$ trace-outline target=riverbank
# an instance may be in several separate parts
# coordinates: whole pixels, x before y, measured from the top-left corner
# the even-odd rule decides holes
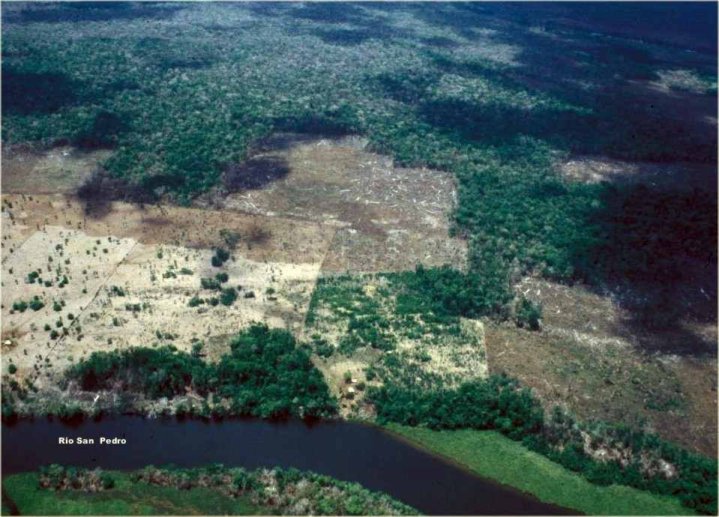
[[[144,514],[171,515],[212,514],[245,515],[266,514],[268,510],[251,503],[248,497],[231,498],[206,488],[194,488],[190,490],[179,490],[172,488],[132,482],[129,474],[121,472],[111,472],[116,486],[110,491],[88,493],[54,491],[39,488],[39,475],[34,472],[10,475],[3,479],[4,489],[8,497],[15,505],[20,515],[136,515]]]
[[[418,511],[382,493],[372,492],[358,484],[340,481],[330,477],[295,469],[265,468],[249,470],[239,467],[230,468],[220,465],[192,468],[158,467],[148,466],[132,472],[107,471],[56,465],[41,468],[37,473],[24,473],[11,476],[4,481],[8,502],[13,502],[18,514],[45,515],[107,514],[120,515],[156,514],[253,515],[415,515]]]
[[[531,496],[479,477],[465,469],[461,469],[388,434],[376,426],[337,421],[308,424],[295,419],[280,422],[252,419],[207,420],[118,416],[70,424],[54,419],[20,420],[11,425],[3,425],[2,470],[4,476],[28,472],[53,463],[88,468],[100,467],[109,471],[132,471],[149,465],[174,465],[184,468],[195,468],[219,463],[250,469],[282,467],[314,472],[347,482],[354,482],[374,492],[382,492],[426,514],[443,515],[541,515],[572,514],[564,508],[541,502]],[[102,445],[99,437],[119,437],[126,441],[121,445]],[[58,444],[60,437],[74,438],[76,445]],[[78,445],[79,438],[95,440],[93,445]]]
[[[513,487],[536,497],[541,501],[569,508],[591,515],[680,515],[695,514],[691,510],[681,505],[680,501],[670,497],[657,495],[624,486],[613,485],[607,486],[596,485],[542,456],[529,450],[521,444],[492,431],[463,430],[453,431],[435,431],[424,428],[388,424],[382,428],[413,445],[437,455],[465,468],[474,474]]]

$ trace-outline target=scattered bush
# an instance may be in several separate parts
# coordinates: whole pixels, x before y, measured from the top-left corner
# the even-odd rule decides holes
[[[201,288],[209,290],[221,290],[221,285],[220,281],[216,278],[201,278]]]
[[[28,307],[28,303],[22,300],[13,303],[12,307],[14,311],[24,312]]]
[[[223,289],[222,290],[219,298],[221,303],[226,306],[232,305],[238,297],[236,289],[232,287],[228,287]]]
[[[516,325],[521,328],[527,328],[534,331],[540,330],[540,326],[542,313],[542,309],[541,304],[533,302],[523,297],[522,297],[517,304],[515,317]]]
[[[223,248],[216,248],[215,253],[212,257],[211,262],[212,266],[217,267],[221,267],[230,257],[229,252]]]

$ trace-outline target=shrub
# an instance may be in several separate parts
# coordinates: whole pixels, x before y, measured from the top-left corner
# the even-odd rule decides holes
[[[120,286],[113,285],[110,289],[110,294],[116,296],[124,297],[126,294],[123,288],[119,287]]]
[[[211,260],[211,264],[215,267],[220,267],[229,259],[230,255],[228,251],[223,248],[216,248],[213,256]]]
[[[22,300],[21,300],[13,303],[12,307],[14,311],[24,312],[28,307],[28,303]]]
[[[220,301],[223,305],[228,306],[232,305],[238,297],[237,292],[234,287],[229,287],[221,290]]]
[[[44,307],[44,303],[38,296],[34,296],[32,300],[30,301],[29,306],[33,311],[38,311],[42,308]]]
[[[240,234],[236,231],[225,229],[221,229],[219,233],[221,237],[225,242],[230,249],[234,249],[240,240]]]
[[[522,297],[517,304],[515,317],[516,325],[521,328],[527,328],[534,331],[540,330],[540,326],[542,313],[542,308],[541,304],[533,302],[523,297]]]
[[[221,290],[221,285],[219,280],[215,278],[201,278],[201,288],[209,290]]]

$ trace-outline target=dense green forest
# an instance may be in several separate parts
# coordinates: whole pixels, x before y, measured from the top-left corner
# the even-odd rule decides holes
[[[226,414],[256,416],[266,418],[285,418],[291,416],[306,418],[331,417],[336,413],[336,404],[329,392],[322,374],[313,366],[305,349],[297,347],[293,336],[285,330],[271,329],[257,323],[243,331],[230,341],[231,352],[221,357],[217,363],[208,363],[194,354],[179,351],[173,347],[148,348],[138,347],[108,352],[96,352],[72,367],[67,374],[69,379],[77,381],[84,390],[94,391],[121,387],[123,391],[140,393],[152,399],[182,395],[191,390],[203,396],[213,394],[230,401],[229,407],[218,405],[202,409],[207,416]]]
[[[629,160],[712,163],[716,160],[715,130],[703,118],[686,116],[660,92],[636,84],[660,79],[667,69],[689,70],[692,81],[676,91],[716,107],[716,64],[704,30],[683,31],[670,26],[671,42],[662,45],[657,37],[640,42],[624,33],[590,31],[571,20],[574,8],[534,7],[530,16],[509,5],[249,4],[136,5],[119,3],[99,5],[4,6],[3,39],[3,140],[7,143],[32,142],[42,146],[68,142],[84,148],[112,148],[115,152],[105,165],[111,175],[139,188],[117,188],[114,193],[144,199],[166,195],[182,203],[220,184],[224,171],[249,157],[262,139],[275,131],[366,135],[373,150],[391,155],[401,165],[426,166],[454,172],[459,182],[459,203],[454,215],[455,231],[470,240],[472,278],[486,298],[470,310],[491,314],[502,303],[508,280],[529,271],[564,280],[581,279],[613,286],[627,282],[657,301],[656,306],[671,314],[672,289],[654,293],[654,282],[669,271],[679,283],[687,274],[682,264],[693,259],[716,260],[716,200],[714,194],[686,191],[669,207],[662,201],[675,194],[648,185],[617,187],[566,182],[553,165],[569,155],[598,155]],[[639,17],[661,25],[668,13],[653,7]],[[591,11],[589,20],[603,27],[611,13]],[[615,8],[617,18],[633,19],[631,7]],[[636,33],[651,33],[649,23],[631,22]],[[688,9],[682,24],[702,17]],[[563,23],[552,23],[555,8],[565,16]],[[679,43],[696,49],[688,56]]]

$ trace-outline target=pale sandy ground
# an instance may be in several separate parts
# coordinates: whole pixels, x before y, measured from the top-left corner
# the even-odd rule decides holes
[[[252,322],[263,322],[271,326],[300,330],[321,262],[296,264],[277,262],[257,262],[238,256],[220,268],[211,267],[212,250],[200,250],[164,245],[144,245],[132,239],[98,238],[76,230],[48,226],[29,237],[3,264],[3,339],[10,342],[3,349],[4,362],[17,364],[20,378],[31,374],[41,384],[47,378],[32,371],[35,365],[44,366],[48,357],[53,365],[42,370],[60,371],[69,364],[95,351],[137,346],[174,345],[180,349],[190,350],[193,338],[201,339],[234,334]],[[230,278],[225,286],[240,287],[238,300],[231,306],[209,306],[189,307],[188,302],[193,295],[209,298],[220,293],[201,289],[199,278],[213,276],[220,271],[226,272]],[[37,294],[46,304],[40,311],[11,312],[13,301],[28,300]],[[46,324],[57,330],[56,323],[61,317],[70,335],[52,340],[44,329]],[[41,278],[53,280],[53,287],[26,283],[27,274],[38,269],[43,271]],[[69,283],[60,289],[56,278],[67,275]],[[53,300],[66,302],[60,311],[53,311]],[[143,308],[138,312],[126,309],[127,304],[140,304]],[[121,288],[125,296],[113,295],[112,286]],[[178,274],[183,267],[192,270],[192,275]],[[176,277],[163,278],[163,274],[175,271]],[[254,292],[255,298],[245,298],[244,293]],[[270,287],[276,291],[270,295],[266,291]],[[53,273],[47,272],[48,264]]]

